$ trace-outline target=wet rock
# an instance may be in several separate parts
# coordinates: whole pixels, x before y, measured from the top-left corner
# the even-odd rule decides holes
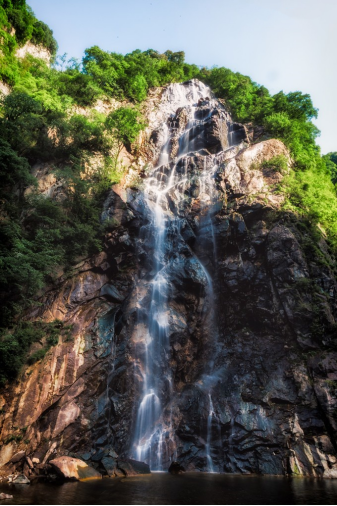
[[[118,454],[116,453],[114,449],[109,449],[108,454],[111,457],[115,459],[119,458],[118,457]]]
[[[244,150],[240,151],[236,158],[236,162],[242,172],[245,173],[254,171],[256,167],[263,162],[265,162],[276,156],[284,156],[286,160],[290,163],[289,154],[284,144],[280,140],[274,139],[270,139],[253,145],[248,148]]]
[[[121,302],[125,299],[124,298],[115,286],[111,284],[106,284],[101,288],[100,292],[100,296],[104,296],[105,297],[113,302]]]
[[[135,476],[141,474],[150,474],[150,470],[149,465],[143,462],[139,462],[135,460],[129,459],[128,459],[124,461],[122,460],[118,460],[118,468],[127,476]]]
[[[101,449],[96,452],[91,456],[91,460],[94,462],[99,462],[103,459],[106,454],[106,453],[105,449]]]
[[[91,452],[85,452],[87,453],[83,453],[78,456],[85,461],[89,460],[91,457]]]
[[[26,456],[26,461],[30,469],[33,469],[34,467],[34,465],[32,461],[29,456]]]
[[[17,463],[24,459],[26,455],[25,451],[21,451],[13,455],[13,456],[9,462],[10,463],[15,464],[13,463]]]
[[[0,493],[0,500],[11,499],[13,499],[13,495],[8,494],[4,493]]]
[[[246,225],[242,216],[238,213],[232,213],[229,218],[229,222],[232,227],[231,232],[232,230],[232,233],[236,238],[243,237],[247,234],[247,230]]]
[[[102,478],[101,474],[81,460],[69,457],[59,457],[55,459],[50,461],[49,463],[55,470],[57,474],[61,477],[65,479],[70,479],[74,480],[85,481],[93,479],[100,479]]]
[[[174,475],[179,474],[183,474],[181,473],[185,472],[185,468],[182,465],[175,461],[173,461],[170,465],[168,472],[169,472]]]
[[[235,123],[230,123],[228,131],[229,141],[230,141],[230,145],[233,146],[237,145],[244,141],[245,142],[249,142],[246,128],[243,124]]]
[[[193,242],[196,238],[196,236],[191,227],[187,221],[188,220],[181,220],[180,231],[181,234],[183,238],[186,242],[187,243]]]
[[[107,474],[111,477],[116,475],[117,463],[117,461],[113,458],[109,456],[105,456],[107,457],[103,457],[102,461],[101,461]]]
[[[124,478],[126,476],[124,472],[125,471],[120,470],[122,469],[116,468],[114,471],[114,476],[120,478]]]
[[[23,474],[20,474],[13,479],[13,483],[18,484],[30,484],[30,480]]]

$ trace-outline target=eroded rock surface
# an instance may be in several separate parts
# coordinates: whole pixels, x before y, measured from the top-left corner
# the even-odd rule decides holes
[[[86,481],[94,479],[100,479],[103,477],[96,470],[89,466],[84,462],[79,459],[72,458],[68,457],[59,457],[48,462],[62,478],[82,481]]]
[[[141,454],[152,469],[168,469],[173,460],[188,470],[337,477],[336,443],[337,417],[336,291],[329,253],[323,242],[315,246],[308,231],[289,214],[281,211],[283,197],[277,190],[284,175],[266,162],[281,154],[290,166],[291,161],[284,145],[275,138],[251,144],[257,138],[245,126],[233,123],[225,109],[204,85],[194,81],[153,91],[147,103],[149,127],[142,139],[141,165],[148,164],[144,189],[113,187],[102,211],[102,219],[109,223],[104,252],[79,264],[73,277],[59,280],[59,286],[46,293],[31,317],[51,320],[58,318],[73,326],[72,337],[57,344],[41,362],[25,368],[16,383],[5,388],[0,397],[1,463],[8,465],[13,455],[24,450],[34,466],[27,465],[27,473],[34,473],[61,454],[81,459],[109,477],[131,474],[132,460]],[[158,336],[164,327],[166,344],[154,349],[153,313],[154,287],[160,292],[164,285],[156,283],[159,271],[166,284],[161,310],[157,309]],[[141,405],[147,387],[153,402],[152,426],[138,429],[142,414]],[[158,248],[156,211],[164,217],[165,239]],[[146,384],[149,379],[149,363],[155,382],[152,394]]]

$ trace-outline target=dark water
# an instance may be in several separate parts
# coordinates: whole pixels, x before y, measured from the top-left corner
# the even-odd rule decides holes
[[[82,483],[76,482],[70,482],[58,485],[45,483],[40,483],[32,485],[0,486],[0,492],[12,493],[14,500],[0,501],[1,504],[140,504],[263,504],[337,504],[337,481],[327,480],[313,480],[301,478],[265,477],[217,475],[198,473],[190,473],[180,476],[174,476],[159,473],[146,476],[142,476],[124,479],[106,479]]]

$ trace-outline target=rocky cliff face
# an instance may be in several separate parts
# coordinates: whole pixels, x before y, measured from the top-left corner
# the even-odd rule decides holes
[[[50,65],[51,58],[51,54],[48,49],[42,46],[37,46],[29,41],[25,43],[25,45],[21,47],[16,50],[16,57],[20,58],[24,58],[27,54],[33,56],[33,57],[42,59],[47,65]]]
[[[98,468],[111,467],[113,461],[129,457],[149,463],[152,469],[167,469],[172,460],[177,460],[188,470],[337,477],[336,443],[337,419],[337,355],[333,350],[336,310],[336,284],[329,266],[329,254],[323,241],[314,247],[309,234],[289,213],[281,212],[282,197],[276,190],[283,175],[266,162],[281,154],[291,163],[283,143],[273,139],[254,143],[254,131],[233,122],[223,106],[200,81],[192,81],[158,90],[148,99],[146,109],[149,125],[141,150],[142,182],[138,188],[113,187],[105,204],[101,219],[110,221],[104,252],[78,266],[73,276],[60,281],[57,289],[50,290],[32,316],[49,321],[58,318],[73,326],[73,333],[54,347],[42,361],[24,369],[18,381],[4,390],[0,398],[1,466],[21,449],[44,464],[57,455],[79,456]]]

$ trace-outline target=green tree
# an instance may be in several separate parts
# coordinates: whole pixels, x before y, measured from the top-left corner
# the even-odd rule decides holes
[[[20,45],[22,45],[26,42],[31,39],[34,23],[36,19],[33,13],[30,8],[29,9],[24,0],[21,2],[12,2],[13,8],[7,8],[7,16],[9,21],[15,30],[15,35],[17,40]]]
[[[185,59],[185,53],[182,51],[177,52],[173,52],[169,50],[168,50],[164,53],[167,58],[168,61],[176,63],[177,65],[181,65],[184,63]]]
[[[337,152],[331,152],[326,155],[323,156],[323,159],[330,174],[331,179],[334,185],[335,184],[337,183]]]
[[[14,150],[10,147],[9,143],[2,139],[0,139],[0,206],[7,211],[9,203],[15,201],[16,196],[13,194],[14,189],[19,190],[19,196],[22,197],[23,191],[26,188],[30,185],[36,184],[36,180],[30,173],[30,167],[28,161],[24,158],[18,156]]]
[[[133,78],[129,80],[128,86],[126,90],[128,96],[138,102],[142,101],[146,98],[147,94],[148,88],[147,82],[144,76],[140,74],[138,74]]]
[[[35,21],[33,28],[31,40],[33,44],[41,45],[45,47],[49,50],[52,55],[56,54],[58,46],[53,36],[53,31],[46,24],[41,21]]]
[[[281,112],[287,114],[289,118],[297,120],[304,120],[302,121],[310,120],[313,118],[317,118],[318,110],[313,106],[311,98],[309,94],[303,94],[298,91],[289,93],[286,96],[282,91],[273,96],[273,109],[277,112]]]
[[[85,55],[82,61],[84,73],[90,75],[102,90],[111,95],[123,98],[123,91],[118,82],[124,79],[125,73],[125,69],[127,66],[123,56],[115,53],[106,53],[97,46],[85,50]]]
[[[106,120],[106,127],[114,136],[118,143],[118,150],[117,157],[120,152],[124,144],[129,150],[131,145],[136,139],[141,130],[145,129],[145,123],[142,121],[140,113],[134,108],[126,107],[122,107],[109,114]]]
[[[45,122],[42,113],[42,105],[26,93],[14,91],[10,94],[2,98],[1,104],[2,108],[2,114],[0,118],[0,133],[3,139],[6,139],[17,152],[21,155],[28,154],[37,142],[40,136],[42,131],[45,127]]]

